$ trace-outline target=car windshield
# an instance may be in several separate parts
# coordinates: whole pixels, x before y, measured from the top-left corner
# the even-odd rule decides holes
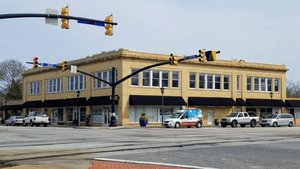
[[[269,115],[265,118],[272,118],[270,119],[277,118],[278,115],[276,114],[272,114],[270,115]]]
[[[236,117],[238,113],[232,113],[227,116],[228,117]]]
[[[173,118],[179,118],[180,117],[182,113],[180,112],[178,112],[174,114],[170,117]]]
[[[23,119],[23,117],[21,116],[16,116],[16,119]]]
[[[42,116],[43,117],[48,116],[43,112],[36,112],[36,116]]]

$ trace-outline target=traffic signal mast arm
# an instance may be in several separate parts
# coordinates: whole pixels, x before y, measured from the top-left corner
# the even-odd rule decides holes
[[[18,18],[29,18],[27,17],[40,18],[42,17],[47,18],[61,18],[65,19],[76,20],[80,23],[82,23],[79,21],[81,21],[85,23],[100,26],[105,26],[105,24],[117,25],[117,23],[113,22],[107,22],[105,21],[92,19],[88,18],[80,17],[70,16],[66,16],[54,14],[46,14],[28,13],[21,13],[17,14],[2,14],[0,15],[0,19]]]

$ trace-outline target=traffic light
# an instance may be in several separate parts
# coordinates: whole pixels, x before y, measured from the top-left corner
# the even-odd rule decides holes
[[[108,24],[110,23],[114,22],[113,21],[112,15],[110,15],[106,17],[105,20],[106,24],[105,22],[105,28],[106,30],[105,35],[108,36],[112,36],[113,34],[113,25],[112,24]],[[108,21],[109,23],[107,23]]]
[[[61,28],[64,29],[69,29],[69,19],[63,18],[61,18],[61,23],[62,21],[61,26]],[[65,8],[64,6],[61,10],[61,15],[64,16],[69,16],[69,9],[67,5]]]
[[[63,71],[66,71],[68,69],[67,66],[67,61],[63,61],[62,64],[61,68],[62,68]]]
[[[217,54],[221,52],[219,51],[211,50],[213,51],[207,51],[206,53],[206,57],[207,61],[216,61],[217,59]]]
[[[37,68],[38,66],[38,57],[36,55],[33,59],[33,69]]]
[[[176,56],[173,55],[173,53],[170,54],[171,57],[169,58],[170,64],[174,66],[175,64],[175,67],[178,63],[178,60]]]
[[[199,62],[204,62],[205,60],[205,58],[206,54],[205,49],[201,49],[200,51],[199,49]]]

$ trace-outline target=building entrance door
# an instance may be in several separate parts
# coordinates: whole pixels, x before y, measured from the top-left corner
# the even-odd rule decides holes
[[[58,117],[58,110],[57,109],[52,112],[52,117],[50,123],[56,125],[57,125]]]
[[[208,115],[207,122],[208,120],[208,125],[212,125],[213,119],[213,111],[212,110],[208,110]]]
[[[101,110],[103,110],[102,113],[102,125],[104,126],[108,126],[109,125],[110,113],[110,108],[109,107],[105,107]]]

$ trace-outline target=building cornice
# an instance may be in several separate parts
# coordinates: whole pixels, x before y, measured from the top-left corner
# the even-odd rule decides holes
[[[68,61],[68,65],[78,65],[76,66],[84,65],[101,62],[111,61],[116,59],[125,58],[123,59],[144,60],[155,61],[159,62],[160,61],[164,61],[168,60],[170,56],[168,55],[162,54],[148,53],[135,51],[131,51],[127,49],[120,49],[116,51],[114,51],[104,52],[76,60],[70,61]],[[243,60],[237,60],[235,59],[230,61],[228,60],[219,60],[212,62],[204,62],[199,63],[198,59],[193,59],[195,60],[186,61],[179,63],[182,64],[201,64],[209,66],[215,66],[235,68],[241,68],[252,69],[263,70],[282,71],[286,72],[288,70],[285,65],[266,64],[258,63],[253,63],[247,62]],[[23,76],[45,72],[54,71],[58,70],[58,68],[39,68],[35,69],[30,69],[23,73]]]

